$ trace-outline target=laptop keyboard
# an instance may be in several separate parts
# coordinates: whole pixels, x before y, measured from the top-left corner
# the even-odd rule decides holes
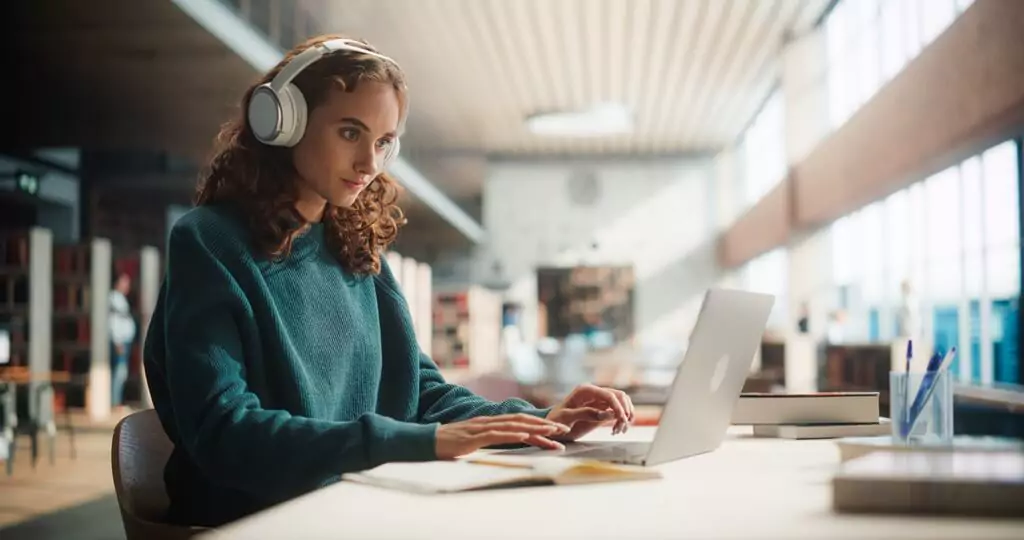
[[[636,462],[645,457],[649,449],[649,443],[625,443],[613,446],[601,445],[591,448],[583,449],[579,451],[567,449],[566,455],[570,455],[575,458],[590,459],[617,462]]]
[[[614,462],[637,462],[647,454],[650,444],[643,442],[636,443],[570,443],[564,451],[555,451],[545,450],[534,447],[528,447],[498,452],[504,454],[545,454],[565,456],[570,456],[574,458],[593,459]]]

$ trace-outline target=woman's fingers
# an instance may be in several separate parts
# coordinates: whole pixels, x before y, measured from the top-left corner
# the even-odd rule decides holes
[[[629,423],[629,417],[619,395],[614,390],[588,385],[584,387],[590,392],[604,400],[607,406],[614,411],[618,421],[613,429],[613,433],[617,433],[621,431],[624,426]]]
[[[543,449],[552,450],[563,450],[566,448],[563,444],[540,435],[532,435],[523,442]]]
[[[484,447],[497,445],[523,443],[530,439],[530,434],[522,432],[515,432],[491,430],[478,433],[471,436],[473,447],[466,450],[470,452]]]
[[[557,428],[569,428],[563,424],[549,420],[545,418],[523,413],[515,413],[513,414],[507,414],[492,416],[484,416],[476,417],[468,421],[470,424],[488,424],[500,422],[513,422],[531,425],[548,426],[553,426]]]
[[[516,432],[534,435],[552,435],[563,434],[569,432],[568,426],[554,423],[542,424],[520,422],[518,421],[495,421],[491,422],[484,422],[474,425],[469,428],[474,433],[489,431]]]
[[[614,412],[606,409],[601,409],[593,407],[579,407],[581,408],[567,409],[562,411],[562,418],[570,423],[581,422],[604,422],[615,418]]]

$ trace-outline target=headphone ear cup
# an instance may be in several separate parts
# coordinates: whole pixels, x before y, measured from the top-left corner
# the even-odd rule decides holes
[[[275,145],[290,147],[295,146],[303,137],[307,123],[307,105],[301,90],[293,84],[289,83],[279,92],[281,115],[281,131],[274,143]]]
[[[281,110],[280,99],[269,84],[265,84],[256,88],[250,98],[247,112],[249,128],[257,139],[266,144],[273,144],[280,135],[281,123]]]

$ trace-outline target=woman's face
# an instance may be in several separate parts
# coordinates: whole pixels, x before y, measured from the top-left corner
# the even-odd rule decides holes
[[[307,220],[318,221],[322,216],[325,203],[340,207],[350,207],[364,188],[381,173],[384,157],[395,142],[400,116],[399,96],[391,84],[365,81],[359,83],[351,93],[335,88],[329,89],[327,98],[322,104],[310,111],[306,129],[302,139],[293,149],[293,162],[299,177],[299,200],[296,208]]]

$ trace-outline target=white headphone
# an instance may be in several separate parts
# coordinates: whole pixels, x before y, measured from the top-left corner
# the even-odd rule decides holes
[[[248,122],[255,137],[263,143],[273,146],[292,147],[300,141],[305,131],[308,113],[306,100],[299,88],[292,83],[295,77],[309,66],[331,52],[342,50],[348,50],[376,57],[398,66],[397,62],[390,58],[365,48],[365,45],[357,41],[346,39],[336,39],[322,42],[311,46],[299,54],[280,70],[271,82],[259,86],[253,91],[248,108]],[[397,136],[385,154],[382,170],[386,169],[399,152],[399,141]]]

